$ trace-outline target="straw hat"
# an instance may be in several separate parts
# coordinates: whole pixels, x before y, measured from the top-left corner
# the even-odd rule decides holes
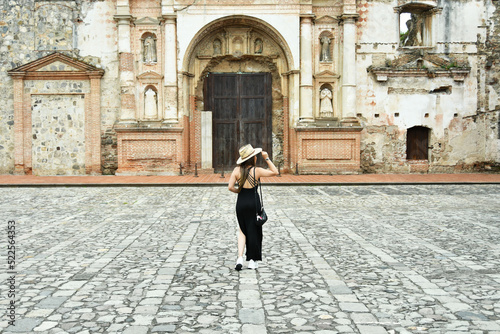
[[[253,148],[252,145],[248,144],[239,149],[240,158],[237,160],[237,164],[240,164],[254,156],[262,152],[262,148]]]

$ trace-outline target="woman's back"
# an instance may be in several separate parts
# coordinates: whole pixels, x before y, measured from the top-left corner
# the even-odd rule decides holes
[[[252,189],[258,185],[258,180],[256,180],[255,173],[255,167],[251,167],[244,171],[248,173],[244,184],[243,183],[243,188],[246,189]],[[242,173],[243,171],[240,167],[240,174],[238,180],[238,184],[239,184],[242,177],[243,177]]]

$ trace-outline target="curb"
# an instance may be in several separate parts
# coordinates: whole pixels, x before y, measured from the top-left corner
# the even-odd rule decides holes
[[[209,187],[222,186],[227,187],[227,183],[219,182],[221,183],[50,183],[0,184],[0,188],[42,187],[125,187]],[[298,182],[276,183],[275,182],[263,183],[264,186],[375,186],[379,185],[383,186],[392,185],[491,185],[500,184],[500,182],[490,181],[433,181],[411,182],[382,182],[340,182],[336,183],[324,182],[313,182],[309,183],[303,182]]]

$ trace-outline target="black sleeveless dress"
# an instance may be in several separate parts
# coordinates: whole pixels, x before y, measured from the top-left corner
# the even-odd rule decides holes
[[[246,237],[246,259],[247,261],[251,260],[258,261],[262,260],[262,242],[263,236],[262,231],[262,227],[257,225],[256,220],[256,216],[257,208],[260,212],[261,203],[260,205],[260,195],[255,193],[258,189],[258,182],[255,180],[252,172],[250,172],[247,179],[250,184],[253,185],[253,188],[242,188],[238,195],[236,206],[236,212],[239,226],[241,230]],[[257,201],[255,197],[257,194]]]

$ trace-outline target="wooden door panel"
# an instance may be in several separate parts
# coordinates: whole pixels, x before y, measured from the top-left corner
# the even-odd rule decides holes
[[[266,95],[266,89],[265,85],[264,80],[266,80],[266,73],[259,73],[257,74],[246,74],[244,79],[241,84],[241,93],[242,97],[251,96],[258,96],[262,97]]]
[[[265,106],[265,102],[264,98],[242,98],[240,104],[241,102],[241,116],[242,120],[264,120],[266,112]]]
[[[225,75],[218,75],[214,77],[213,90],[214,97],[230,97],[235,98],[237,95],[237,83],[238,77],[234,74],[227,74]]]
[[[215,137],[216,145],[214,148],[213,161],[217,163],[214,164],[214,168],[218,168],[223,165],[226,167],[234,166],[237,156],[234,151],[237,146],[237,123],[223,123],[221,122],[217,124],[215,131]]]
[[[205,79],[204,90],[206,107],[213,112],[213,168],[220,168],[223,163],[226,170],[234,166],[239,155],[238,150],[241,146],[249,143],[256,147],[261,147],[272,155],[271,124],[272,115],[271,77],[270,73],[245,73],[241,74],[230,73],[226,74],[211,74]]]
[[[264,130],[262,122],[253,123],[247,122],[243,124],[242,129],[242,135],[244,142],[253,144],[252,145],[252,146],[257,147],[261,147],[263,146]]]
[[[217,121],[222,120],[234,120],[238,119],[237,110],[237,100],[234,98],[214,98],[214,102],[213,104],[214,108],[213,115],[213,120]]]

